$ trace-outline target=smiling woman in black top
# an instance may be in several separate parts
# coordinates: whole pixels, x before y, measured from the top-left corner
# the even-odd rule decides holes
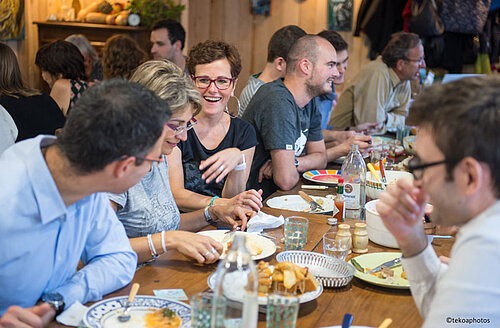
[[[17,59],[12,49],[3,43],[0,43],[0,105],[4,107],[11,116],[17,127],[18,131],[16,142],[42,134],[54,134],[55,130],[62,127],[65,122],[65,118],[55,101],[50,96],[43,92],[26,88],[23,83]]]

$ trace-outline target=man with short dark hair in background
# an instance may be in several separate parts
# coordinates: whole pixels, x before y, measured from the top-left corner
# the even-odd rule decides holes
[[[166,123],[170,116],[169,106],[146,87],[123,80],[108,80],[95,85],[86,91],[76,103],[59,137],[43,135],[17,143],[4,152],[0,157],[0,248],[0,327],[26,325],[32,327],[42,326],[52,319],[55,313],[46,304],[36,305],[43,295],[56,295],[62,310],[77,301],[83,303],[100,300],[103,296],[127,285],[134,276],[138,257],[131,247],[123,226],[110,206],[105,192],[121,193],[136,184],[160,158]],[[84,266],[77,270],[80,259]]]
[[[375,60],[365,65],[340,96],[335,109],[331,115],[330,124],[339,129],[345,129],[363,123],[378,123],[382,128],[381,132],[385,132],[387,128],[393,129],[405,124],[405,120],[408,114],[408,109],[411,97],[411,90],[410,81],[420,78],[420,69],[425,68],[424,51],[420,38],[416,34],[403,32],[394,33],[380,56]]]
[[[307,34],[303,29],[295,25],[287,25],[277,30],[272,36],[268,44],[267,63],[262,72],[250,76],[247,84],[240,94],[240,103],[237,116],[242,117],[250,101],[259,88],[266,83],[271,82],[279,78],[284,78],[286,71],[286,60],[288,52],[297,39]]]
[[[328,162],[332,161],[349,153],[351,144],[358,144],[360,151],[364,150],[371,147],[371,137],[360,133],[376,127],[378,123],[366,123],[351,127],[351,131],[337,130],[329,124],[330,115],[336,104],[335,84],[338,85],[344,83],[344,76],[348,63],[348,44],[337,31],[325,30],[317,34],[330,42],[335,49],[337,54],[337,69],[340,75],[334,78],[332,88],[332,92],[317,97],[317,102],[322,118],[321,126],[325,143]]]
[[[154,59],[166,59],[173,62],[186,72],[185,64],[186,62],[186,58],[182,53],[185,43],[185,30],[179,22],[171,19],[167,19],[165,20],[160,20],[153,25],[150,40],[152,44],[151,50],[150,52]]]
[[[248,183],[249,188],[263,189],[263,199],[278,189],[289,190],[293,188],[299,180],[299,173],[312,169],[323,169],[326,165],[326,158],[325,147],[321,130],[321,116],[318,110],[315,97],[319,95],[332,92],[332,81],[339,74],[336,67],[337,59],[335,49],[326,39],[312,35],[306,35],[297,40],[288,53],[286,74],[284,79],[278,79],[262,86],[253,97],[242,118],[253,124],[256,130],[258,141]]]
[[[407,165],[414,176],[414,181],[402,179],[388,186],[387,191],[381,194],[377,209],[385,225],[397,240],[403,255],[402,262],[408,278],[413,297],[424,321],[424,327],[500,327],[500,283],[497,275],[500,270],[500,128],[500,76],[483,76],[468,78],[445,84],[435,84],[427,89],[412,103],[410,116],[420,127],[416,142],[416,156]],[[433,209],[430,218],[435,225],[460,226],[447,264],[441,262],[425,235],[422,218],[427,203],[432,203]]]

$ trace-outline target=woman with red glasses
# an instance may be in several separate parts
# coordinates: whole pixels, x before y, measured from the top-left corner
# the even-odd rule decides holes
[[[196,121],[192,117],[200,111],[201,101],[199,93],[184,72],[174,64],[165,60],[148,61],[139,66],[130,80],[150,88],[169,104],[172,115],[165,127],[165,137],[162,147],[162,156],[158,158],[142,157],[135,156],[138,161],[151,161],[151,170],[134,186],[123,194],[108,194],[112,205],[125,228],[133,249],[138,255],[138,262],[142,263],[148,261],[169,250],[174,249],[202,263],[211,263],[217,260],[222,252],[222,245],[209,237],[193,233],[213,223],[235,229],[240,224],[245,228],[247,219],[253,215],[254,211],[235,205],[230,206],[216,205],[189,213],[180,214],[170,189],[169,176],[177,173],[169,169],[164,156],[171,154],[180,141],[185,141],[189,130],[193,127]],[[241,223],[237,223],[238,218]]]
[[[245,192],[257,140],[255,131],[252,125],[229,114],[227,107],[229,99],[234,96],[234,91],[241,68],[241,59],[235,47],[222,41],[207,41],[196,44],[189,52],[186,65],[189,73],[202,97],[202,109],[196,116],[197,124],[189,131],[187,140],[180,143],[167,158],[171,172],[182,172],[182,174],[169,175],[173,194],[180,209],[186,211],[197,210],[213,204],[235,204],[247,206],[258,211],[262,205],[261,191],[250,190]]]

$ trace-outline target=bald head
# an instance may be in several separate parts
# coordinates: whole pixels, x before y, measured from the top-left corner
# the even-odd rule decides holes
[[[287,73],[292,73],[297,69],[297,65],[301,60],[305,58],[315,65],[317,60],[318,54],[323,50],[335,53],[335,50],[331,44],[325,39],[321,37],[314,35],[305,35],[297,40],[291,48],[288,54],[287,67]]]

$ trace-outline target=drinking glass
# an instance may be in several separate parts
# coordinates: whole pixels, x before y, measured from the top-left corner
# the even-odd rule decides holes
[[[307,240],[308,223],[309,223],[308,219],[302,217],[296,216],[292,216],[285,219],[284,228],[285,250],[304,250]]]
[[[213,309],[213,292],[202,292],[192,296],[190,299],[191,315],[191,327],[196,328],[210,328]],[[217,316],[221,316],[218,322],[222,322],[224,316],[225,304],[220,304],[221,311],[217,311]]]
[[[329,232],[323,235],[323,251],[325,255],[331,256],[341,260],[345,261],[346,258],[349,252],[349,247],[348,242],[345,238],[341,238],[336,232]]]
[[[299,307],[299,298],[296,296],[283,294],[283,293],[276,292],[268,295],[267,299],[266,322],[266,328],[294,328],[296,325]]]

